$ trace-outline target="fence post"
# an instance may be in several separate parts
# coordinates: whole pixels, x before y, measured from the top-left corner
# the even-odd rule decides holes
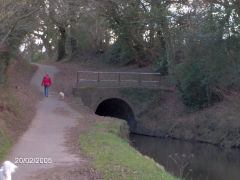
[[[120,72],[119,74],[118,72],[118,82],[120,86],[121,79],[120,75],[121,76]]]
[[[139,87],[140,85],[141,87],[141,83],[142,79],[141,80],[142,76],[141,78],[141,73],[139,73],[138,78]]]
[[[97,82],[100,82],[100,73],[98,71],[98,78]]]
[[[79,72],[77,72],[77,79],[76,86],[78,90],[79,87]]]
[[[161,84],[161,74],[159,72],[159,87]]]

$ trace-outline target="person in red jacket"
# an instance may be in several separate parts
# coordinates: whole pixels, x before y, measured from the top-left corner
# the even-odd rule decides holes
[[[52,83],[50,78],[48,74],[47,73],[45,77],[43,77],[42,81],[42,85],[44,85],[44,88],[45,96],[48,97],[49,91],[49,87],[50,87]]]

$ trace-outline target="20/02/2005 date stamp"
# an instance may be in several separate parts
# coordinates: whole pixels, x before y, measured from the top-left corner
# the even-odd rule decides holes
[[[16,157],[15,160],[15,164],[50,164],[52,163],[52,159],[50,158],[26,158]]]

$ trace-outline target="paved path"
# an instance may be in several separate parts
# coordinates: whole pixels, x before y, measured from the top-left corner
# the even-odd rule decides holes
[[[9,160],[16,163],[18,157],[20,162],[17,164],[19,168],[13,176],[13,180],[41,179],[50,179],[44,176],[44,171],[61,166],[69,166],[73,165],[82,161],[79,156],[70,153],[64,144],[65,142],[65,136],[68,129],[77,125],[77,118],[81,118],[80,114],[73,110],[63,101],[55,94],[50,90],[50,95],[48,98],[44,97],[42,101],[41,101],[36,105],[37,111],[36,115],[31,124],[29,128],[19,140],[17,144],[13,147],[8,159]],[[39,68],[31,80],[31,84],[37,86],[42,92],[44,88],[40,86],[42,77],[47,73],[52,77],[58,71],[55,67],[44,65],[38,65]],[[36,162],[32,164],[28,163],[22,163],[22,158],[26,158],[27,162],[29,159],[27,158],[49,158],[53,163],[49,163],[37,164]],[[65,179],[62,177],[56,177],[56,179]],[[33,176],[38,176],[38,178],[33,178]]]

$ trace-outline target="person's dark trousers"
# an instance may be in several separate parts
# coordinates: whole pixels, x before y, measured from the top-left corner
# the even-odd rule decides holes
[[[45,86],[44,90],[45,92],[45,96],[48,97],[49,93],[49,86]]]

